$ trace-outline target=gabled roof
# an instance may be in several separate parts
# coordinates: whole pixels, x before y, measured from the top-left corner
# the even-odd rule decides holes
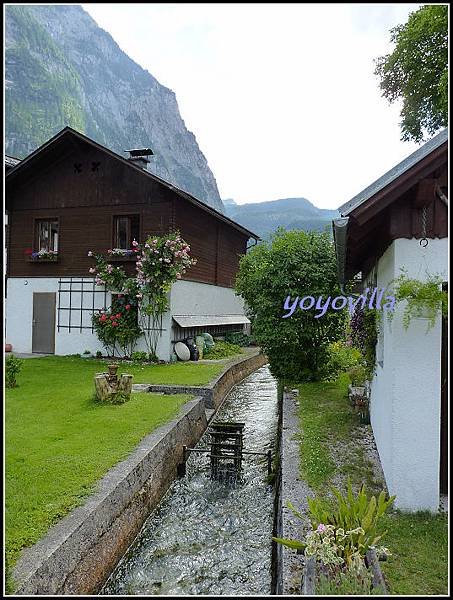
[[[339,211],[344,218],[350,213],[413,167],[416,165],[435,150],[448,142],[448,130],[444,129],[405,159],[399,163],[350,200],[339,207]]]
[[[8,171],[6,181],[12,181],[19,175],[54,149],[56,150],[61,143],[66,140],[71,139],[75,141],[80,141],[97,149],[120,161],[143,176],[150,178],[171,190],[197,207],[229,225],[249,237],[259,240],[260,237],[213,208],[207,205],[190,194],[178,188],[172,184],[142,168],[134,163],[68,126],[67,126]]]
[[[9,170],[15,167],[17,164],[21,162],[21,159],[16,158],[5,154],[5,166],[6,170]]]
[[[447,226],[445,220],[447,199],[436,179],[431,177],[436,170],[445,169],[448,162],[448,130],[444,129],[421,147],[378,179],[348,202],[339,207],[340,217],[332,220],[334,240],[337,260],[338,278],[342,285],[356,273],[367,268],[367,262],[376,259],[393,239],[412,236],[417,229],[413,219],[394,219],[391,231],[388,208],[394,203],[400,200],[410,190],[415,190],[414,195],[420,192],[417,202],[423,201],[430,194],[431,199],[438,198],[445,209],[436,211],[436,219],[432,218],[431,228],[437,235],[442,234]],[[423,188],[423,183],[430,184]]]

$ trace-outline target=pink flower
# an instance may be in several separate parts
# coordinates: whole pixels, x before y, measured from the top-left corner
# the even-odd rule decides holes
[[[112,321],[111,325],[113,326],[111,327],[115,327],[119,324],[115,321]]]
[[[137,247],[139,245],[137,241],[134,239],[132,242],[132,246]]]
[[[111,254],[113,252],[111,251],[113,250],[109,249],[107,250],[108,254]]]
[[[318,525],[317,530],[318,532],[322,533],[326,531],[326,526],[322,523]]]
[[[91,267],[89,270],[90,274],[91,272],[92,274],[96,272],[95,268]]]
[[[126,310],[130,310],[131,306],[130,304],[126,304],[125,307]]]

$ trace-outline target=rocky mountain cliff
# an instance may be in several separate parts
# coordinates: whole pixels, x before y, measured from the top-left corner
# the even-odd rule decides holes
[[[331,231],[331,220],[339,216],[338,211],[317,208],[311,202],[304,198],[287,198],[271,201],[239,205],[232,199],[224,199],[225,213],[231,218],[265,239],[280,226],[287,230],[293,229],[314,230],[322,231],[326,226]]]
[[[109,34],[97,26],[96,22],[78,5],[8,5],[6,9],[5,65],[6,137],[6,153],[19,158],[23,158],[67,125],[83,133],[121,155],[129,148],[151,147],[155,154],[149,167],[150,171],[181,188],[220,211],[224,211],[215,179],[193,133],[188,131],[180,115],[174,92],[160,84],[150,73],[143,69],[124,53]]]

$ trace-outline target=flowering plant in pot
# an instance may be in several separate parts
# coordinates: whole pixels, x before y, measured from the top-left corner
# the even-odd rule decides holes
[[[352,492],[352,484],[349,480],[345,495],[335,488],[331,489],[338,505],[333,506],[331,502],[320,498],[307,498],[309,510],[309,517],[312,529],[306,536],[305,541],[281,538],[272,538],[277,542],[304,553],[306,560],[313,559],[317,567],[318,579],[316,585],[323,583],[322,578],[333,583],[348,579],[363,587],[362,593],[371,593],[371,574],[368,570],[371,549],[374,556],[383,558],[391,554],[388,549],[377,545],[385,534],[380,527],[381,518],[394,502],[395,496],[387,497],[384,491],[369,499],[363,484],[356,495]],[[296,517],[305,522],[306,517],[296,510],[291,503],[287,502],[288,507]]]
[[[36,251],[38,252],[34,251],[29,254],[30,258],[30,260],[35,261],[56,261],[58,257],[58,252],[54,250],[40,249],[42,250]]]

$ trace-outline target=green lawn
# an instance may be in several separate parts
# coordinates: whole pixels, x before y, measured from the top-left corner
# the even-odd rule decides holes
[[[358,418],[345,398],[349,382],[348,375],[342,375],[336,383],[327,383],[323,382],[302,384],[298,385],[300,394],[300,416],[303,433],[300,443],[300,463],[301,475],[313,491],[321,494],[326,491],[338,468],[335,463],[331,451],[331,444],[350,439],[354,427],[358,422]],[[343,468],[351,469],[349,474],[353,483],[360,483],[362,479],[362,470],[363,456],[352,457],[350,452],[347,463]],[[361,465],[359,469],[352,469],[357,461]]]
[[[421,512],[414,514],[403,513],[397,511],[385,517],[384,526],[387,531],[383,543],[392,550],[392,555],[387,562],[381,563],[381,567],[390,585],[392,594],[407,595],[439,595],[448,593],[448,521],[446,513],[435,515]]]
[[[103,361],[86,360],[72,357],[45,357],[25,360],[18,378],[19,387],[6,390],[6,538],[8,565],[14,564],[22,548],[33,544],[46,533],[49,527],[82,501],[94,488],[94,484],[116,463],[127,456],[144,436],[176,415],[189,396],[173,395],[133,394],[130,401],[122,405],[103,405],[93,401],[93,376],[95,372],[106,370]],[[127,365],[123,370],[133,374],[135,382],[201,385],[208,382],[224,368],[225,364],[184,364],[148,366],[144,367]]]
[[[354,443],[358,418],[351,407],[347,396],[348,376],[343,374],[335,383],[308,383],[298,385],[300,393],[300,406],[299,410],[301,429],[300,444],[301,458],[300,467],[301,475],[317,495],[323,498],[334,478],[346,483],[348,476],[354,486],[364,482],[367,489],[374,493],[380,492],[379,482],[375,478],[372,465],[359,445]],[[411,514],[394,511],[385,516],[382,529],[388,531],[382,543],[394,554],[381,566],[392,594],[411,594],[432,595],[448,593],[448,553],[447,549],[448,533],[447,515],[443,514],[416,513]]]

